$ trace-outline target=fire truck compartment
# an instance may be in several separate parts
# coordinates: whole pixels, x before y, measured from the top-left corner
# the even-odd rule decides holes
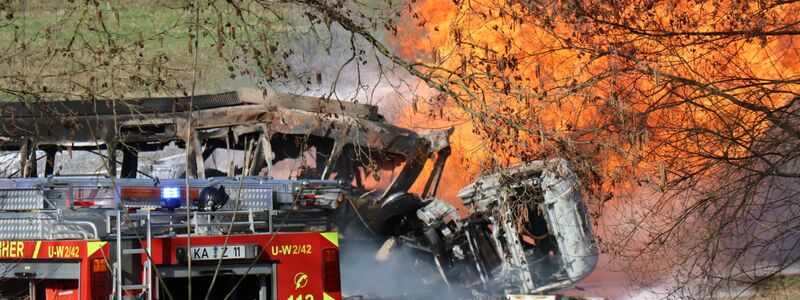
[[[254,264],[246,263],[237,264],[225,263],[217,270],[217,264],[203,265],[192,265],[191,276],[193,279],[199,277],[210,277],[214,275],[216,270],[220,275],[271,275],[274,271],[274,264],[270,263],[258,263]],[[157,268],[162,278],[186,278],[189,274],[188,268],[185,266],[170,266],[164,265]]]
[[[225,299],[230,292],[228,299],[277,299],[277,290],[271,287],[276,284],[273,280],[274,276],[253,274],[248,275],[243,277],[238,275],[225,274],[217,276],[216,280],[212,279],[212,275],[192,277],[192,298],[204,298],[207,293],[209,299]],[[188,280],[185,278],[164,278],[165,285],[170,287],[170,292],[173,299],[188,299]],[[165,298],[165,289],[159,291],[162,298]],[[238,282],[239,288],[231,290]],[[213,281],[214,287],[210,288]]]
[[[46,261],[22,260],[14,263],[4,263],[0,264],[0,279],[80,279],[80,262],[74,261]]]

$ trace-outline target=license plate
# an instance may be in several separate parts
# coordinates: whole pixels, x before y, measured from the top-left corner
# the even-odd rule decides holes
[[[245,245],[228,245],[226,246],[215,246],[193,247],[191,249],[192,260],[210,260],[229,259],[242,259],[247,258],[246,249]]]

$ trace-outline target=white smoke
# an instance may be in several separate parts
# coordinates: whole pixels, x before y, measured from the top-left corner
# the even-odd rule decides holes
[[[465,297],[466,290],[458,283],[451,282],[451,288],[446,285],[435,268],[435,264],[432,255],[400,245],[394,247],[385,261],[378,261],[375,257],[382,244],[372,238],[365,239],[352,238],[343,240],[340,251],[342,282],[342,288],[345,296],[362,296],[366,299],[380,297],[380,299],[460,299]]]

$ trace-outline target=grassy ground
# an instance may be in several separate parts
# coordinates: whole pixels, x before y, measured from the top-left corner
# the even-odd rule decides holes
[[[0,73],[0,88],[16,91],[58,92],[69,95],[118,95],[131,96],[177,94],[189,91],[193,76],[193,64],[197,53],[197,88],[199,92],[230,90],[232,85],[247,85],[231,79],[231,67],[235,65],[238,48],[232,47],[232,32],[223,26],[234,21],[235,14],[226,5],[201,7],[199,49],[194,49],[190,41],[190,32],[194,27],[194,10],[184,1],[125,1],[104,1],[97,6],[81,1],[21,1],[12,3],[10,8],[3,11],[5,19],[0,18],[0,46]],[[219,53],[217,38],[222,33],[224,46]]]

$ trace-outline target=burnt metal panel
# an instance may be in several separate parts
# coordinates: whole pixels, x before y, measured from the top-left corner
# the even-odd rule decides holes
[[[311,135],[341,140],[345,143],[403,155],[409,157],[429,153],[445,146],[447,133],[437,133],[421,136],[410,130],[385,123],[375,106],[313,97],[272,92],[266,95],[252,90],[195,96],[193,102],[192,129],[205,130],[226,127],[257,128],[261,126],[272,133]],[[102,100],[7,103],[0,108],[0,136],[7,142],[0,142],[0,149],[19,150],[19,141],[35,137],[37,145],[67,144],[92,142],[99,143],[121,137],[120,143],[164,142],[171,140],[185,140],[190,97],[166,97],[122,100]],[[217,137],[212,134],[202,138]]]
[[[244,103],[239,99],[238,93],[234,91],[216,94],[196,95],[193,100],[189,97],[163,97],[113,100],[109,99],[52,101],[25,101],[5,103],[0,108],[0,118],[15,118],[19,119],[30,118],[40,118],[60,116],[96,116],[154,114],[164,114],[189,111],[190,102],[195,109],[205,109],[239,105]]]

